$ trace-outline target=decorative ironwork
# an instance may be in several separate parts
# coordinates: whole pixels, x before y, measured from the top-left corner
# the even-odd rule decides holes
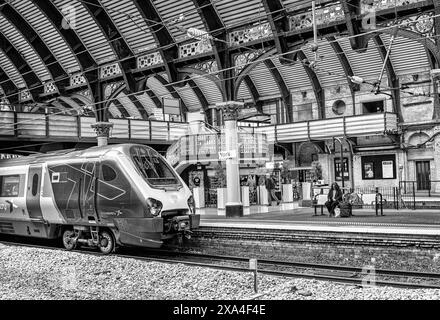
[[[96,123],[91,125],[91,126],[95,131],[97,135],[97,137],[109,137],[110,132],[113,127],[113,123],[107,122],[98,122]]]
[[[122,72],[119,63],[115,63],[103,66],[100,69],[100,78],[102,79],[110,77],[117,75],[122,74]]]
[[[316,11],[317,24],[319,25],[326,24],[337,21],[344,20],[345,18],[343,9],[340,4],[334,4],[326,7],[318,8]],[[290,30],[299,30],[313,27],[313,23],[312,10],[296,15],[290,17]]]
[[[91,102],[92,98],[91,94],[89,90],[86,90],[82,91],[76,93],[79,94],[87,98],[88,98]]]
[[[234,60],[235,70],[237,75],[249,64],[257,59],[264,53],[265,53],[265,49],[258,49],[258,50],[243,52],[245,53],[238,54],[234,56]]]
[[[374,10],[382,10],[389,9],[401,6],[404,6],[416,3],[422,2],[425,0],[371,0],[369,1],[361,1],[361,14],[365,14],[370,12]]]
[[[241,45],[241,44],[261,39],[267,38],[272,36],[272,31],[268,22],[256,25],[239,30],[234,30],[228,34],[230,46],[234,46]]]
[[[87,82],[87,81],[83,74],[77,73],[79,74],[75,74],[70,77],[70,86],[74,87],[78,86],[82,86],[88,83]]]
[[[211,43],[209,39],[204,39],[196,42],[192,42],[185,44],[179,46],[179,57],[182,58],[196,55],[212,51],[212,47]]]
[[[7,111],[12,110],[12,108],[8,99],[4,97],[2,98],[0,98],[0,111]],[[2,94],[3,94],[3,90],[2,92],[0,92]]]
[[[44,84],[44,93],[54,93],[58,92],[57,86],[56,86],[54,82],[48,82]]]
[[[118,82],[114,82],[106,84],[104,90],[104,98],[105,100],[109,98],[114,92],[126,84],[125,83],[124,81],[120,81]]]
[[[240,113],[240,110],[244,108],[244,103],[240,102],[232,101],[227,101],[229,102],[217,103],[216,105],[216,109],[218,109],[222,110],[224,119],[225,121],[232,120],[237,120],[238,117]]]
[[[194,68],[200,70],[212,75],[217,76],[218,76],[217,71],[218,73],[218,66],[216,61],[215,60],[211,60],[209,61],[204,61],[191,66]]]
[[[152,53],[146,54],[141,56],[137,58],[137,68],[140,69],[155,65],[162,64],[163,62],[163,60],[159,52],[154,52]]]
[[[435,37],[435,32],[434,23],[433,12],[425,13],[414,16],[408,17],[394,21],[391,21],[380,26],[390,26],[397,25],[401,29],[412,31],[423,36],[428,37]]]
[[[27,90],[20,91],[20,95],[19,96],[20,102],[31,100],[32,100],[32,97],[29,90],[25,89]]]

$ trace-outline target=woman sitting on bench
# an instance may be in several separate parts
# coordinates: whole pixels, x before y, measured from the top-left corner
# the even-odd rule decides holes
[[[339,186],[335,181],[332,185],[330,190],[328,194],[328,199],[325,205],[328,210],[330,218],[331,217],[335,215],[334,211],[335,209],[342,200],[343,194]]]

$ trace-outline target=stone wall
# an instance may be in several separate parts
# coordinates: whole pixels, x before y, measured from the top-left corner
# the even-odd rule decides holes
[[[313,263],[324,263],[362,267],[374,261],[376,267],[385,269],[389,268],[422,271],[440,272],[440,243],[422,239],[408,239],[403,236],[383,235],[373,237],[367,234],[359,234],[355,233],[349,234],[325,232],[313,232],[305,233],[290,231],[279,235],[272,233],[265,234],[262,232],[257,235],[249,236],[244,231],[244,235],[231,231],[217,233],[204,233],[196,232],[193,238],[187,245],[193,250],[211,254],[219,254],[241,256],[252,258],[282,260]]]

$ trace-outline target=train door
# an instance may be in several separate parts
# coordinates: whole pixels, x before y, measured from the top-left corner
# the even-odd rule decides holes
[[[99,216],[97,215],[96,204],[96,189],[98,167],[96,162],[87,162],[82,164],[81,169],[82,174],[79,178],[80,212],[82,218],[88,221],[99,221]]]
[[[29,169],[26,197],[26,204],[30,218],[37,219],[42,219],[42,213],[40,203],[40,193],[42,174],[42,169],[41,165],[31,165]]]

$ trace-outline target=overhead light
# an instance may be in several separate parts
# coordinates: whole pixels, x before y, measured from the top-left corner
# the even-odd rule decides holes
[[[194,38],[200,40],[212,39],[212,36],[208,33],[207,32],[196,28],[191,27],[187,29],[187,34],[189,37]]]
[[[356,76],[351,76],[350,79],[353,83],[360,84],[364,83],[365,81],[362,77]]]

